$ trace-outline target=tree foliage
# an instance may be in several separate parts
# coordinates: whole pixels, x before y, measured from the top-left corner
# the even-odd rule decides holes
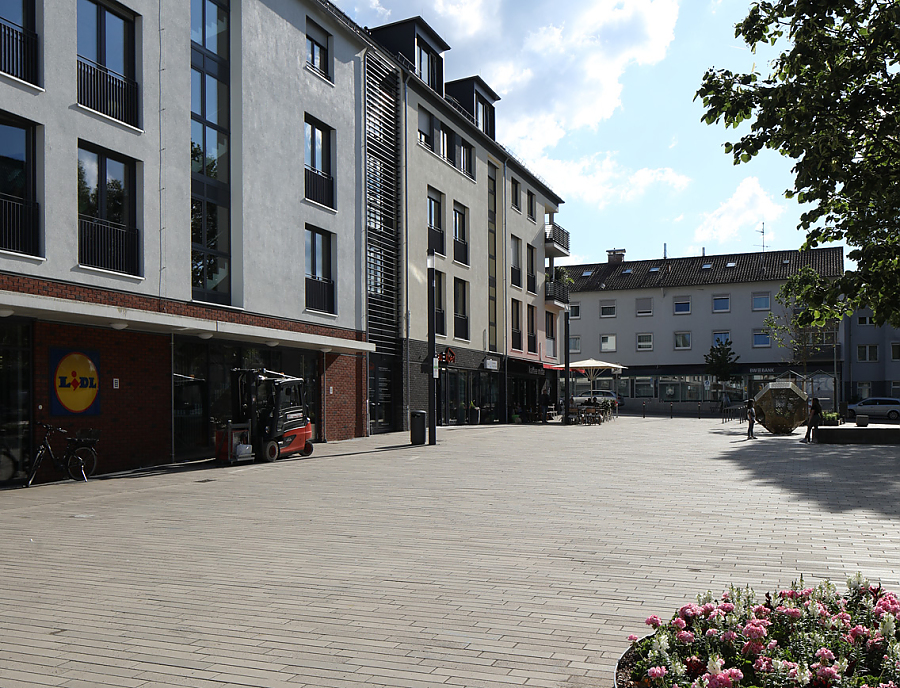
[[[735,372],[739,356],[732,350],[732,344],[730,340],[717,341],[712,345],[708,354],[704,354],[704,358],[706,363],[706,374],[714,376],[720,382],[728,382],[736,377]]]
[[[765,320],[765,326],[771,337],[781,349],[787,353],[786,361],[799,367],[805,376],[810,360],[828,353],[833,354],[837,339],[838,321],[832,320],[822,324],[804,325],[804,311],[786,289],[782,288],[774,299],[779,307],[769,313]]]
[[[754,49],[768,43],[781,52],[771,63],[769,73],[736,74],[724,69],[708,69],[697,94],[706,109],[702,120],[708,124],[723,122],[728,129],[750,122],[750,132],[724,146],[736,164],[747,163],[766,147],[793,159],[794,186],[785,195],[810,205],[797,226],[807,234],[803,249],[845,240],[857,268],[834,280],[810,272],[791,279],[787,291],[809,307],[802,313],[803,324],[822,323],[860,307],[871,307],[876,322],[900,326],[900,121],[900,4],[895,0],[782,0],[754,3],[734,33]]]

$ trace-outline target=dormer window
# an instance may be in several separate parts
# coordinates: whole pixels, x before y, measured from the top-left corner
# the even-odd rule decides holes
[[[632,269],[630,268],[627,268],[623,269],[621,274],[623,275],[627,275],[632,274]]]
[[[416,54],[416,66],[417,74],[428,86],[437,91],[440,91],[440,86],[438,82],[438,67],[437,56],[425,45],[418,40]]]
[[[711,263],[707,263],[702,265],[702,269],[707,270],[712,268],[712,264]]]
[[[489,137],[494,138],[494,110],[492,105],[485,99],[481,96],[476,94],[475,118],[477,127]]]
[[[649,270],[650,273],[658,272],[660,268],[658,267],[651,267]]]
[[[725,267],[728,268],[732,268],[736,267],[736,263],[734,262],[728,262]]]

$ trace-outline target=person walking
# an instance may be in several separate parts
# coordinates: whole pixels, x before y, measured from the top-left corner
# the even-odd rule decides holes
[[[754,406],[754,402],[751,398],[747,403],[747,410],[748,430],[747,439],[756,439],[754,433],[754,429],[756,418],[756,414]]]
[[[802,443],[811,443],[817,441],[818,432],[818,428],[821,422],[822,416],[822,408],[818,398],[813,398],[808,416],[806,434],[804,438],[799,441]]]
[[[542,391],[540,395],[539,401],[540,407],[541,423],[547,423],[548,414],[550,403],[550,397],[548,391]]]

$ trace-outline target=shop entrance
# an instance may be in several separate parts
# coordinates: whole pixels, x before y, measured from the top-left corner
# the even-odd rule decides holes
[[[0,324],[0,484],[7,482],[21,473],[30,462],[31,448],[30,435],[31,419],[30,414],[32,393],[31,386],[31,324],[12,321]]]

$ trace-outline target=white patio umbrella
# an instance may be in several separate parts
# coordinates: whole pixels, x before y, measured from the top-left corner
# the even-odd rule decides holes
[[[569,370],[581,370],[589,380],[592,391],[594,387],[594,382],[601,373],[607,370],[618,372],[628,367],[619,364],[593,359],[585,359],[580,361],[573,361],[569,363]],[[565,370],[565,365],[556,365],[550,368],[560,370]]]

